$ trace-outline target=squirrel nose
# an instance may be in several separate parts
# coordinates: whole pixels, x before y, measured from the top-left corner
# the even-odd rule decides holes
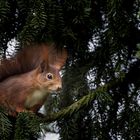
[[[57,90],[60,91],[61,91],[62,87],[58,87]]]
[[[60,85],[57,87],[57,91],[61,91],[62,87],[62,85]]]

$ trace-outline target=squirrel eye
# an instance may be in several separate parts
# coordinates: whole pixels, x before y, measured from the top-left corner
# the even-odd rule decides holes
[[[53,78],[53,74],[49,73],[46,75],[46,77],[48,80],[52,80]]]

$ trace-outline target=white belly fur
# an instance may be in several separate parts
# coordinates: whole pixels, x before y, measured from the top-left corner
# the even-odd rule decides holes
[[[25,107],[29,109],[30,108],[34,106],[35,105],[36,105],[41,102],[45,99],[46,99],[48,94],[46,90],[45,91],[43,90],[36,90],[30,95],[29,95],[25,102]]]

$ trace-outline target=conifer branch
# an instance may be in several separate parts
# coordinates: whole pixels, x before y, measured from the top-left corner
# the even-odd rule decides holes
[[[124,74],[120,76],[120,78],[115,79],[110,82],[109,83],[97,88],[97,89],[91,92],[87,95],[84,96],[79,100],[75,102],[71,105],[59,111],[59,112],[52,115],[48,116],[44,118],[44,122],[52,122],[66,117],[70,117],[75,113],[79,111],[81,109],[88,106],[91,103],[100,96],[101,97],[106,95],[103,95],[107,93],[106,92],[110,89],[114,88],[115,87],[119,84],[123,82],[125,76]]]

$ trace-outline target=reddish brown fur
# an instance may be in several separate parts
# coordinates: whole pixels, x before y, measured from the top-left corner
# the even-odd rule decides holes
[[[45,43],[40,45],[33,48],[31,47],[23,49],[22,51],[17,54],[12,58],[8,60],[3,60],[1,61],[0,72],[1,77],[0,78],[1,82],[0,83],[0,104],[8,109],[9,113],[9,114],[14,115],[18,112],[23,112],[21,111],[27,110],[35,112],[39,111],[38,110],[43,104],[48,94],[46,93],[49,93],[53,91],[57,91],[62,85],[61,78],[59,72],[61,68],[65,63],[67,56],[66,50],[57,51],[54,47],[54,45],[48,47]],[[47,77],[50,72],[53,76],[52,80],[48,79],[47,78]]]
[[[59,70],[52,67],[47,68],[39,66],[39,67],[34,70],[31,71],[17,76],[12,76],[9,78],[0,83],[0,101],[1,105],[2,105],[8,109],[9,114],[15,115],[18,112],[26,111],[26,110],[30,111],[37,112],[38,110],[43,104],[49,92],[56,91],[62,86],[61,78],[59,74]],[[46,75],[49,73],[52,73],[53,75],[53,79],[47,79]],[[36,97],[37,95],[37,99]]]

